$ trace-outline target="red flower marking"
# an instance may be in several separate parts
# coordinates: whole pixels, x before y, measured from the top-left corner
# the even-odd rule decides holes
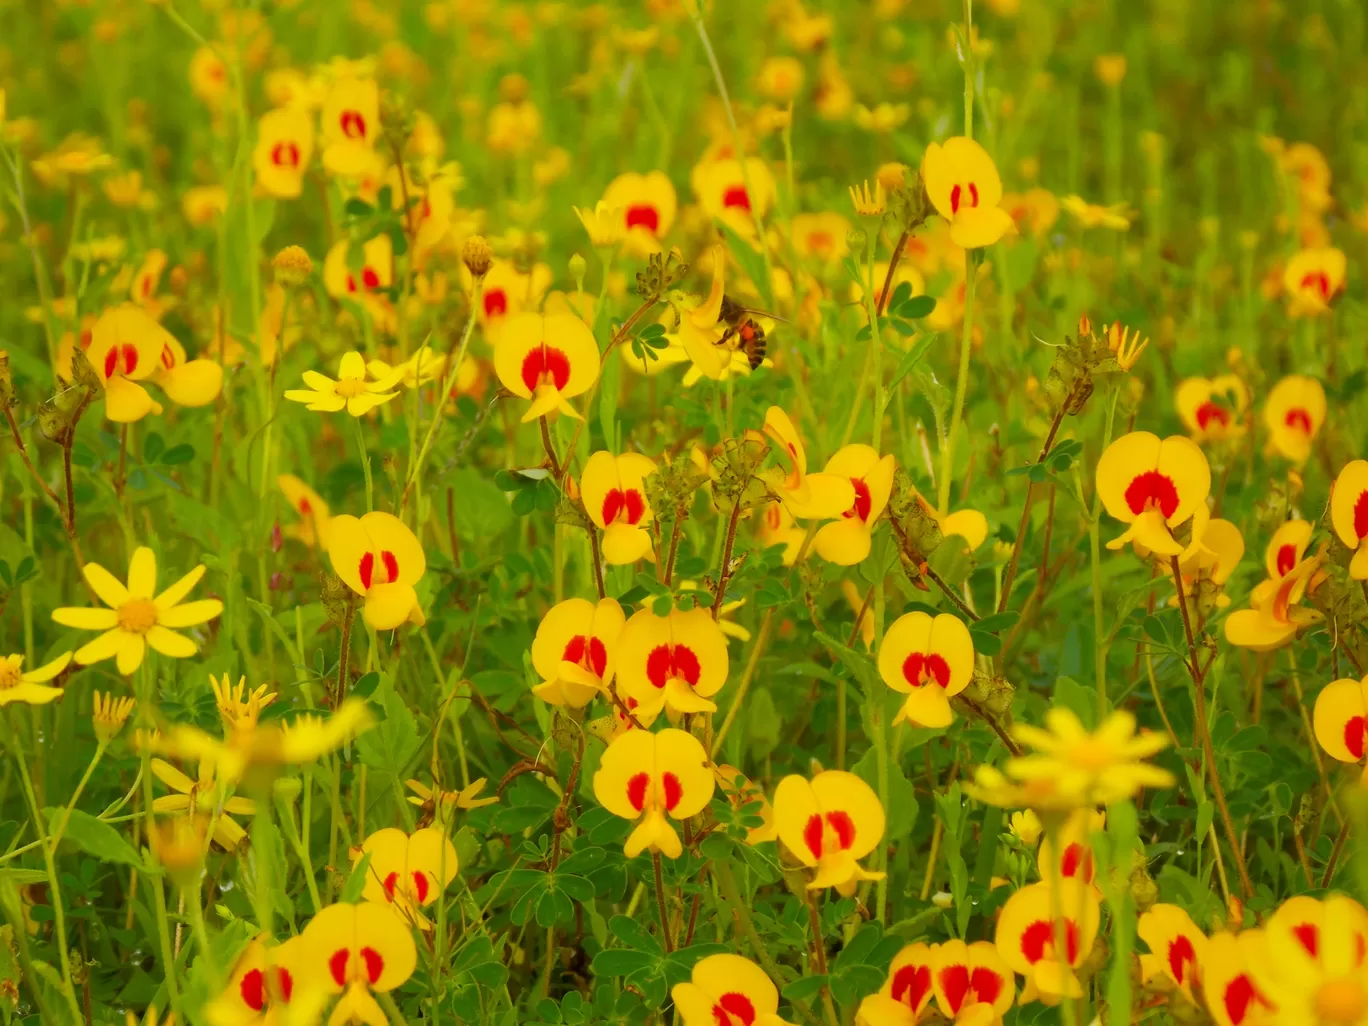
[[[658,646],[650,652],[647,659],[646,674],[651,683],[658,689],[663,689],[670,678],[683,679],[692,687],[697,685],[700,675],[701,667],[697,655],[687,646],[675,644]]]
[[[1230,424],[1230,412],[1216,403],[1209,400],[1200,405],[1195,412],[1195,418],[1200,429],[1207,430],[1210,424],[1214,422],[1223,428]]]
[[[583,635],[575,635],[567,644],[561,659],[590,670],[601,678],[606,670],[606,648],[598,637],[587,638]]]
[[[857,518],[862,522],[867,523],[872,509],[872,498],[868,484],[862,478],[851,478],[850,480],[855,492],[855,501],[851,508],[844,513],[843,517],[848,519]]]
[[[633,775],[627,782],[627,796],[631,805],[639,811],[644,809],[646,793],[650,779],[649,774],[643,772]]]
[[[374,564],[374,554],[368,551],[361,558],[358,565],[358,573],[363,586],[366,590],[370,589],[373,576]]]
[[[1316,957],[1318,949],[1318,927],[1312,923],[1302,923],[1292,927],[1292,932],[1311,957]]]
[[[371,290],[379,289],[381,283],[379,275],[375,270],[368,266],[363,268],[362,275],[362,282],[366,289]]]
[[[536,390],[542,384],[553,384],[558,391],[564,388],[568,381],[571,369],[569,360],[565,353],[543,343],[528,352],[523,361],[521,371],[521,378],[526,388],[531,392]]]
[[[283,142],[275,144],[271,152],[271,162],[278,167],[288,167],[292,169],[298,168],[301,156],[299,148],[294,142]]]
[[[929,965],[906,965],[896,970],[891,985],[891,995],[894,1000],[905,1004],[916,1012],[932,987],[932,975]]]
[[[1047,949],[1052,947],[1052,926],[1048,920],[1038,920],[1025,927],[1020,940],[1020,949],[1029,963],[1034,964],[1044,957]],[[1076,923],[1072,920],[1064,919],[1066,953],[1067,959],[1070,965],[1076,963],[1079,952],[1080,939]]]
[[[970,981],[970,988],[976,996],[979,1002],[991,1004],[996,1001],[1002,990],[1004,982],[1003,978],[1000,974],[989,968],[980,966],[974,969]]]
[[[751,203],[747,191],[743,185],[736,185],[727,189],[723,195],[723,208],[738,208],[751,211]]]
[[[420,904],[425,903],[430,890],[430,885],[426,873],[419,871],[413,871],[412,875],[414,883],[414,894]]]
[[[262,971],[254,968],[248,971],[243,977],[240,983],[240,994],[244,1003],[253,1010],[259,1012],[263,1010],[265,1003],[265,994],[264,979]]]
[[[293,978],[290,972],[286,969],[282,967],[277,967],[277,987],[278,995],[283,1001],[288,1003],[291,999],[293,987]]]
[[[627,228],[642,227],[649,231],[652,235],[658,234],[659,226],[659,214],[655,207],[647,204],[628,206],[625,213],[625,224]]]
[[[359,952],[365,964],[368,982],[374,984],[379,978],[383,971],[384,965],[384,960],[382,955],[371,947],[362,947]]]
[[[913,687],[920,687],[932,679],[943,688],[948,686],[950,675],[950,669],[943,657],[936,653],[926,654],[913,652],[903,662],[903,674],[906,681]]]
[[[485,291],[483,298],[483,304],[486,317],[501,316],[507,313],[508,305],[506,292],[501,287]]]
[[[298,506],[299,512],[303,515],[308,516],[312,514],[312,509],[311,504],[307,498],[299,500]]]
[[[825,826],[830,828],[835,835],[837,844],[836,850],[848,850],[855,840],[855,826],[849,814],[841,810],[825,813],[825,825],[821,815],[812,815],[804,827],[804,840],[813,856],[820,859],[824,851]]]
[[[1244,1021],[1250,1006],[1257,996],[1252,983],[1248,974],[1242,974],[1232,979],[1226,988],[1223,999],[1227,1013],[1232,1022],[1238,1026]]]
[[[1159,509],[1166,519],[1174,514],[1179,504],[1179,496],[1173,480],[1155,470],[1149,470],[1135,476],[1125,491],[1125,499],[1131,511],[1137,515],[1153,509]]]
[[[394,898],[394,892],[398,882],[399,873],[395,871],[388,874],[383,881],[383,887],[388,901],[393,902]]]
[[[1093,875],[1092,857],[1091,853],[1083,844],[1076,842],[1067,846],[1063,853],[1061,860],[1061,876],[1068,878],[1081,875],[1085,880],[1091,880]]]
[[[359,111],[347,110],[341,113],[339,121],[340,128],[344,136],[350,139],[365,139],[367,128],[365,118]]]
[[[952,215],[957,213],[963,199],[964,192],[960,185],[956,184],[951,190],[950,201]],[[969,181],[967,188],[969,195],[967,206],[976,208],[979,204],[979,194],[975,183]]]
[[[745,995],[735,992],[729,992],[720,997],[712,1012],[719,1026],[729,1026],[733,1022],[738,1022],[745,1026],[752,1026],[756,1016],[755,1010],[752,1002]]]
[[[344,986],[346,982],[346,970],[350,952],[345,948],[340,948],[331,955],[328,961],[330,972],[337,986]]]
[[[174,368],[176,364],[175,354],[169,345],[164,345],[160,357],[160,361],[165,369],[170,370]]]
[[[633,526],[639,523],[645,511],[645,504],[641,493],[634,489],[623,490],[611,489],[605,497],[602,510],[602,517],[605,525],[615,523],[621,515],[625,513],[626,523]]]
[[[949,1010],[952,1015],[957,1015],[959,1011],[970,986],[970,977],[967,965],[956,964],[941,968],[939,975],[939,981],[944,992]]]
[[[1354,527],[1356,535],[1361,539],[1368,535],[1368,489],[1361,491],[1354,505]]]
[[[120,358],[122,359],[123,371],[124,375],[131,375],[137,368],[139,361],[137,348],[132,343],[124,343],[112,347],[106,355],[104,366],[105,378],[110,379],[119,369]]]
[[[662,773],[661,781],[666,809],[671,811],[677,806],[683,795],[682,785],[676,774],[669,772]]]
[[[1308,435],[1312,434],[1313,430],[1312,422],[1309,412],[1303,408],[1294,408],[1288,410],[1284,417],[1285,426],[1302,432]]]
[[[1329,300],[1332,288],[1328,275],[1323,271],[1316,271],[1305,274],[1299,283],[1302,291],[1314,291],[1318,293],[1322,300]]]
[[[399,574],[399,570],[397,558],[390,550],[382,550],[381,554],[381,558],[386,570],[388,577],[387,583],[392,583],[396,581]]]
[[[1347,721],[1344,728],[1344,738],[1345,746],[1356,759],[1361,759],[1365,751],[1365,716],[1354,716]]]
[[[831,233],[823,231],[817,231],[809,234],[808,241],[809,248],[818,253],[830,253],[834,247],[834,239]]]
[[[1171,973],[1177,983],[1181,984],[1187,981],[1187,966],[1196,966],[1196,958],[1193,946],[1188,937],[1180,935],[1170,943],[1168,951],[1168,962]]]
[[[1276,558],[1276,566],[1279,576],[1286,576],[1295,567],[1297,559],[1296,547],[1291,544],[1285,544],[1279,548]]]

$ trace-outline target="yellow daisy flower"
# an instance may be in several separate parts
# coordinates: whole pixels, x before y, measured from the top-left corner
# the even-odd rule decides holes
[[[65,669],[72,657],[72,652],[67,652],[45,665],[27,673],[22,672],[21,666],[24,658],[23,654],[13,654],[0,659],[0,707],[15,702],[31,704],[45,704],[64,694],[63,688],[47,686],[46,682],[55,678]]]

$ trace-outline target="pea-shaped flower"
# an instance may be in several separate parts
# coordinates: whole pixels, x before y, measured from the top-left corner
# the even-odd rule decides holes
[[[878,664],[881,677],[889,687],[908,696],[893,722],[907,720],[918,725],[935,728],[948,726],[954,721],[949,698],[964,691],[972,676],[975,655],[969,630],[957,616],[943,613],[934,617],[922,611],[914,611],[903,615],[890,626],[879,649]]]
[[[532,688],[533,694],[550,704],[582,709],[613,680],[617,646],[625,624],[625,615],[617,601],[610,598],[601,599],[597,604],[581,598],[570,598],[556,605],[543,617],[531,647],[531,657],[534,669],[544,680]]]
[[[921,942],[905,945],[893,958],[885,982],[878,992],[865,998],[859,1008],[856,1022],[871,1026],[914,1026],[935,995],[933,976],[936,946]]]
[[[834,886],[842,895],[852,894],[860,881],[883,879],[885,873],[866,871],[857,861],[875,849],[884,835],[886,814],[875,792],[862,778],[850,772],[829,770],[818,773],[810,781],[799,775],[786,776],[777,787],[773,804],[778,833],[785,846],[805,865],[816,870],[807,888],[813,890]]]
[[[682,855],[682,842],[667,817],[682,821],[702,811],[712,799],[715,782],[704,747],[692,734],[669,727],[657,733],[633,729],[619,736],[604,752],[593,780],[595,797],[609,812],[629,820],[641,820],[625,843],[624,852],[629,859],[648,849],[674,859]]]
[[[1368,740],[1368,676],[1361,680],[1341,679],[1331,682],[1317,695],[1313,715],[1314,732],[1322,749],[1334,759],[1347,763],[1359,763],[1363,761]]]
[[[1133,541],[1162,556],[1180,555],[1185,548],[1171,536],[1171,529],[1188,520],[1206,500],[1210,490],[1210,468],[1203,451],[1190,439],[1183,436],[1171,436],[1162,440],[1150,432],[1133,432],[1114,441],[1102,454],[1096,469],[1096,487],[1108,514],[1130,526],[1123,535],[1107,543],[1108,549],[1118,549]]]
[[[638,717],[648,723],[665,707],[676,713],[714,712],[717,707],[710,699],[725,683],[729,670],[729,660],[726,637],[707,608],[700,607],[686,611],[674,609],[665,617],[656,616],[651,610],[640,610],[627,621],[619,643],[617,675],[621,690],[639,703]]]
[[[1049,882],[1041,882],[1021,888],[1010,897],[1000,912],[995,935],[996,946],[1005,963],[1027,980],[1020,1000],[1024,1004],[1044,996],[1052,998],[1081,996],[1082,990],[1074,971],[1089,957],[1096,938],[1100,915],[1099,899],[1092,888],[1064,885],[1054,894]]]
[[[1303,464],[1310,455],[1312,443],[1324,422],[1327,414],[1327,402],[1323,387],[1317,379],[1301,375],[1290,375],[1281,379],[1269,393],[1263,409],[1264,422],[1269,434],[1269,444],[1274,451],[1297,464]]]
[[[933,956],[933,985],[938,1007],[946,1018],[965,1025],[999,1023],[1015,997],[1015,976],[992,942],[982,941],[966,944],[963,940],[952,939],[936,946]]]
[[[764,431],[782,454],[782,463],[787,464],[766,472],[766,481],[794,518],[803,519],[825,519],[841,517],[856,504],[856,490],[847,476],[835,473],[808,474],[806,450],[790,418],[781,408],[772,405],[765,414]]]
[[[1289,299],[1288,312],[1291,317],[1316,316],[1327,311],[1333,297],[1344,288],[1346,277],[1346,258],[1344,252],[1334,247],[1319,247],[1300,250],[1289,260],[1284,270],[1283,284]]]
[[[297,107],[283,107],[266,112],[259,120],[257,142],[253,152],[253,164],[257,186],[267,195],[279,198],[297,198],[301,193],[304,176],[311,160],[314,144],[313,122],[306,111]]]
[[[353,854],[353,863],[369,853],[370,860],[362,895],[363,900],[392,906],[405,922],[430,931],[432,926],[420,909],[437,900],[458,871],[458,856],[453,844],[442,830],[429,827],[417,830],[411,836],[396,828],[385,828],[371,834]]]
[[[1210,379],[1195,377],[1183,380],[1177,387],[1175,398],[1178,413],[1193,439],[1198,442],[1224,440],[1242,435],[1246,431],[1245,412],[1249,403],[1249,392],[1242,379],[1232,373]]]
[[[924,154],[921,171],[927,194],[936,210],[949,224],[951,240],[963,249],[983,247],[996,242],[1014,226],[1011,216],[999,206],[1003,194],[1000,176],[993,160],[980,144],[967,137],[952,137],[943,144],[930,143]]]
[[[895,468],[895,458],[890,454],[880,458],[876,450],[867,445],[855,444],[846,446],[836,452],[826,464],[823,474],[848,478],[854,490],[854,504],[841,514],[841,518],[823,526],[814,537],[813,543],[819,556],[831,563],[847,566],[862,562],[870,552],[873,525],[881,515],[890,498]]]
[[[1368,579],[1368,521],[1368,461],[1360,459],[1347,463],[1334,482],[1330,502],[1331,521],[1340,540],[1355,553],[1348,568],[1352,577],[1359,580]]]
[[[1149,946],[1150,954],[1140,956],[1142,977],[1147,980],[1157,975],[1165,975],[1191,999],[1193,987],[1201,968],[1206,962],[1207,937],[1196,925],[1186,911],[1177,905],[1158,903],[1141,915],[1137,927],[1138,936]]]
[[[303,950],[302,937],[296,936],[268,948],[259,936],[250,942],[235,963],[227,985],[221,995],[206,1007],[206,1019],[215,1026],[252,1026],[288,1019],[288,1008],[300,979],[300,960]]]
[[[382,903],[363,902],[359,904],[338,903],[322,909],[302,932],[301,971],[307,978],[319,981],[329,992],[342,994],[329,1019],[333,1023],[360,1022],[375,1024],[388,1022],[373,993],[391,991],[408,980],[417,965],[417,951],[410,927]]]
[[[603,532],[602,552],[605,562],[614,565],[633,563],[651,554],[652,540],[648,527],[654,516],[647,500],[644,479],[656,471],[656,464],[646,456],[636,453],[615,455],[607,451],[598,451],[591,455],[585,466],[580,485],[584,506],[590,518]]]
[[[372,511],[359,518],[344,514],[331,519],[328,551],[334,571],[358,595],[364,597],[363,618],[375,630],[396,629],[407,620],[419,625],[425,622],[414,586],[425,573],[426,564],[422,546],[409,528],[394,515]]]
[[[131,303],[125,303],[106,311],[95,323],[87,356],[105,388],[105,417],[116,423],[136,422],[151,413],[159,414],[162,409],[142,383],[162,370],[161,356],[171,335],[139,307]]]
[[[695,964],[689,982],[677,984],[672,988],[671,995],[685,1026],[788,1026],[778,1014],[779,991],[764,970],[750,960],[738,955],[724,953],[705,957]]]
[[[593,334],[581,319],[571,314],[543,314],[529,312],[509,315],[501,328],[494,356],[495,371],[504,387],[518,396],[532,400],[520,421],[527,423],[558,410],[576,418],[580,417],[567,400],[588,390],[599,374],[600,356]]]
[[[1289,574],[1301,563],[1313,533],[1313,526],[1307,521],[1298,519],[1284,522],[1274,533],[1265,550],[1265,567],[1270,581],[1275,581]]]

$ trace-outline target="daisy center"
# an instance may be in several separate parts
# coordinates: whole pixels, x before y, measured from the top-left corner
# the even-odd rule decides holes
[[[1099,771],[1108,767],[1115,761],[1113,749],[1108,745],[1099,741],[1090,739],[1079,743],[1071,748],[1069,761],[1073,767],[1089,771]]]
[[[0,660],[0,690],[7,690],[16,686],[21,682],[21,673],[18,665],[11,665],[8,660]]]
[[[158,610],[151,599],[136,598],[125,602],[117,611],[118,626],[129,633],[144,635],[158,623]]]
[[[1357,979],[1345,977],[1326,982],[1318,989],[1314,1001],[1316,1015],[1320,1021],[1329,1024],[1357,1024],[1368,1009],[1368,993]]]
[[[341,378],[335,386],[335,394],[344,398],[351,398],[361,395],[367,391],[366,381],[361,378]]]

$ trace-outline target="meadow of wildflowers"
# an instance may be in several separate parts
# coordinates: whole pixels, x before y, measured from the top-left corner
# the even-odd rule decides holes
[[[0,3],[0,1016],[5,1024],[658,1026],[1368,1025],[1368,306],[1368,8],[1350,0],[859,0],[56,0]]]

